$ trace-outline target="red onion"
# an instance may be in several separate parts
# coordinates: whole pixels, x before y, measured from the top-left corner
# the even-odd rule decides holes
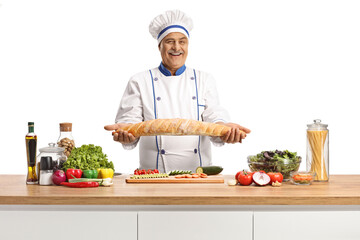
[[[67,181],[66,180],[66,176],[64,171],[60,170],[56,170],[53,174],[52,176],[52,180],[54,184],[59,185],[63,182]]]
[[[270,183],[271,179],[265,172],[255,172],[252,177],[253,177],[253,181],[254,181],[256,185],[263,186],[264,186]]]

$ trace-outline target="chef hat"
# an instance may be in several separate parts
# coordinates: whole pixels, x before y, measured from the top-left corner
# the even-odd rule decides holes
[[[178,10],[170,10],[172,11],[167,11],[163,14],[159,15],[152,20],[149,26],[149,30],[151,34],[154,38],[158,40],[159,44],[163,38],[167,35],[172,32],[178,32],[182,33],[187,37],[189,38],[189,33],[192,29],[193,27],[193,23],[191,18],[189,17],[184,13]]]

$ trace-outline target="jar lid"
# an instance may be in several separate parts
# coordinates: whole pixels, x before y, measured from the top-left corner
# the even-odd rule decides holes
[[[72,123],[68,123],[67,122],[63,123],[60,123],[60,131],[65,132],[71,132],[72,130]]]
[[[312,121],[315,123],[309,124],[307,126],[309,131],[310,130],[327,130],[328,125],[326,124],[322,124],[320,119],[316,119]]]
[[[51,143],[47,144],[50,146],[47,147],[41,148],[40,147],[39,152],[56,153],[60,153],[64,152],[65,148],[61,147],[57,147],[56,148],[55,143]]]

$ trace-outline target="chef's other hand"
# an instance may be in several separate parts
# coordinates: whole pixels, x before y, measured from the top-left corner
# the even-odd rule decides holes
[[[252,132],[248,129],[235,123],[226,123],[218,122],[218,124],[221,124],[227,126],[231,128],[225,136],[220,137],[224,142],[229,143],[233,143],[242,142],[242,139],[245,139],[248,133]]]
[[[113,140],[116,141],[117,141],[123,144],[129,144],[135,142],[137,139],[132,134],[127,132],[120,129],[119,128],[126,126],[130,125],[129,124],[119,123],[115,124],[109,125],[104,126],[105,130],[112,131],[118,130],[118,132],[115,132],[113,135]]]

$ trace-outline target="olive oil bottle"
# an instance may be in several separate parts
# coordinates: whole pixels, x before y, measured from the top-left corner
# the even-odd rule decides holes
[[[27,163],[28,170],[26,184],[38,184],[38,178],[36,172],[36,163],[37,143],[37,137],[35,133],[34,132],[34,122],[28,122],[28,133],[26,136],[26,143]]]

